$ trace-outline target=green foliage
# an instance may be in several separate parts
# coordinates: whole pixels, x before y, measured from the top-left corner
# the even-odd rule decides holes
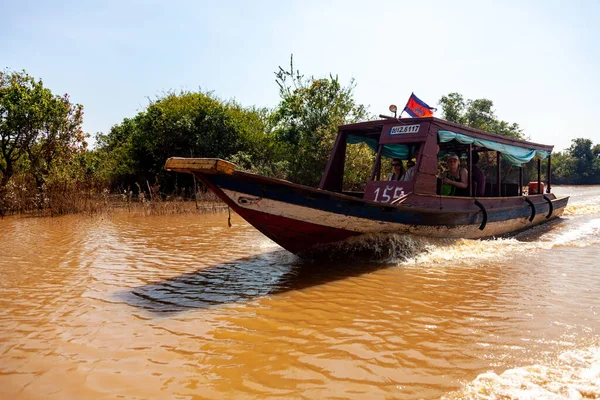
[[[175,156],[184,157],[210,157],[234,160],[241,163],[242,168],[257,171],[269,170],[272,174],[277,175],[276,167],[281,151],[273,136],[268,134],[269,120],[267,111],[259,108],[244,108],[234,102],[222,102],[211,93],[171,92],[149,104],[147,109],[131,119],[126,119],[120,124],[113,126],[108,134],[97,136],[98,148],[96,154],[99,164],[97,172],[109,184],[123,186],[133,186],[137,182],[157,183],[167,191],[173,190],[179,183],[175,174],[164,171],[163,167],[167,158]],[[185,182],[191,177],[179,177]]]
[[[281,101],[275,111],[255,107],[245,108],[234,102],[220,100],[211,93],[171,92],[151,102],[147,109],[111,128],[109,134],[97,134],[97,148],[88,159],[88,168],[98,180],[114,186],[134,186],[136,182],[158,183],[165,192],[182,185],[190,185],[189,177],[169,173],[163,170],[165,160],[171,156],[190,157],[212,157],[230,160],[241,168],[249,171],[311,185],[318,184],[333,146],[339,125],[365,119],[367,115],[365,108],[356,104],[353,98],[354,83],[347,87],[342,86],[337,78],[332,76],[326,79],[306,79],[290,66],[290,72],[280,68],[276,75]],[[348,184],[353,187],[365,182],[370,169],[371,157],[364,148],[349,149],[350,168],[347,179]]]
[[[580,138],[578,139],[573,139],[572,144],[568,150],[571,156],[575,161],[575,168],[574,172],[579,179],[585,181],[593,174],[593,162],[595,158],[592,149],[592,141],[589,139],[584,139]]]
[[[337,135],[337,126],[344,124],[358,122],[369,117],[365,107],[356,103],[353,92],[355,87],[354,80],[347,87],[341,84],[337,76],[330,75],[329,78],[306,78],[294,69],[292,56],[289,71],[280,67],[275,74],[281,100],[271,119],[274,125],[274,132],[277,138],[285,147],[289,167],[288,178],[294,182],[314,186],[319,183]]]
[[[461,94],[457,93],[450,93],[439,100],[442,110],[442,117],[446,120],[489,132],[500,134],[509,137],[517,139],[525,139],[522,129],[517,123],[510,123],[498,119],[493,108],[493,101],[487,99],[465,100]]]
[[[169,92],[151,102],[145,110],[113,126],[108,133],[97,133],[95,150],[86,150],[86,135],[82,130],[83,106],[70,103],[69,95],[57,96],[25,72],[0,71],[0,214],[8,209],[25,210],[49,208],[59,213],[82,208],[74,200],[103,191],[107,186],[123,189],[149,186],[170,193],[179,188],[192,187],[192,178],[186,174],[173,174],[163,170],[165,160],[170,157],[212,157],[230,160],[244,170],[314,186],[319,183],[337,135],[338,126],[373,118],[354,98],[355,83],[344,86],[331,74],[326,78],[305,78],[294,66],[291,58],[289,71],[279,67],[275,80],[279,88],[280,102],[274,110],[256,107],[243,107],[234,101],[223,101],[210,92]],[[487,99],[465,100],[460,93],[450,93],[439,100],[444,118],[453,122],[523,140],[523,132],[518,124],[499,120],[495,115],[492,101]],[[552,155],[553,183],[600,184],[600,144],[594,145],[590,139],[574,139],[570,148]],[[360,190],[369,177],[375,155],[365,144],[347,146],[344,190]],[[532,163],[525,171],[527,177],[538,173]],[[545,180],[546,161],[542,161],[542,175]],[[487,170],[493,169],[494,160],[487,161]]]
[[[552,154],[552,158],[551,162],[552,168],[552,181],[555,183],[572,183],[573,178],[575,175],[575,164],[576,160],[571,157],[569,153],[565,151],[566,152],[557,152]],[[544,172],[544,179],[545,177],[545,172],[547,169],[547,162],[545,159],[543,162],[542,172]]]
[[[5,186],[12,176],[18,172],[19,165],[27,165],[27,173],[31,174],[39,185],[43,184],[55,164],[69,159],[86,148],[85,135],[81,129],[83,110],[83,106],[71,104],[67,93],[63,96],[53,95],[51,91],[43,86],[43,82],[28,75],[25,71],[17,72],[0,72],[0,171],[2,175],[0,186]]]
[[[347,149],[344,174],[343,183],[343,189],[350,191],[362,191],[366,182],[370,179],[370,174],[377,154],[371,150],[365,143],[358,144],[348,145]]]
[[[465,115],[466,104],[464,99],[462,95],[458,93],[451,93],[446,96],[442,96],[438,103],[442,106],[442,118],[448,121],[466,125],[467,123]]]
[[[577,138],[572,140],[571,146],[564,152],[559,152],[552,155],[553,178],[553,182],[557,183],[574,184],[600,184],[600,145],[593,145],[591,139]]]

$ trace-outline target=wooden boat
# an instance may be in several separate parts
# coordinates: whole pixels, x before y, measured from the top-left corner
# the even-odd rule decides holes
[[[193,174],[237,213],[265,235],[292,253],[301,253],[322,245],[369,233],[393,233],[458,238],[488,238],[516,232],[547,222],[560,216],[567,204],[568,197],[557,198],[551,191],[551,146],[513,139],[460,125],[432,117],[400,119],[385,117],[379,120],[341,126],[319,187],[315,188],[237,170],[234,164],[220,159],[200,158],[169,158],[166,163],[167,170]],[[485,196],[474,196],[472,177],[469,186],[469,196],[457,197],[439,195],[438,156],[452,151],[461,155],[470,172],[473,151],[494,155],[492,163],[497,177],[492,183],[489,176]],[[374,150],[375,160],[370,179],[361,193],[343,191],[344,164],[347,145],[365,142]],[[381,181],[381,165],[396,156],[404,161],[416,157],[415,176],[409,181]],[[537,158],[537,182],[532,182],[528,195],[523,194],[523,163]],[[548,158],[546,192],[534,193],[536,187],[541,187],[541,158]],[[505,178],[512,165],[518,172],[518,182],[510,182]]]

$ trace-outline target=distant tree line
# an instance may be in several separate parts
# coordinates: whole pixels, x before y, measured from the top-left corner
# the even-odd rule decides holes
[[[553,153],[551,162],[552,170],[552,181],[557,184],[600,184],[600,144],[594,145],[590,139],[580,138],[572,140],[571,146],[563,152]]]
[[[0,71],[0,213],[54,207],[58,213],[73,210],[77,196],[90,196],[100,193],[137,193],[151,186],[166,194],[191,194],[194,186],[191,175],[170,173],[163,169],[166,159],[173,156],[190,157],[216,157],[232,161],[242,169],[307,185],[318,185],[335,139],[339,125],[373,119],[365,107],[354,100],[354,81],[345,86],[334,75],[324,78],[306,77],[296,71],[291,58],[289,69],[279,68],[275,75],[281,102],[273,109],[243,106],[234,101],[221,100],[212,92],[169,92],[150,102],[146,109],[114,125],[108,132],[96,134],[96,148],[88,149],[87,142],[89,136],[82,131],[83,107],[70,101],[68,94],[56,95],[25,71]],[[438,100],[442,107],[442,117],[448,120],[515,138],[524,139],[524,133],[518,124],[499,120],[495,115],[492,101],[486,99],[466,100],[459,93],[451,93]],[[587,184],[600,183],[600,145],[595,145],[588,139],[575,139],[569,150],[553,154],[553,183]],[[351,145],[348,149],[344,185],[348,189],[358,189],[368,180],[375,154],[366,145]]]

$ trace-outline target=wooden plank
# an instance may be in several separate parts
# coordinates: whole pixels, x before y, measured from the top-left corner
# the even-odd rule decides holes
[[[215,174],[220,173],[229,174],[227,175],[233,174],[236,168],[235,164],[229,162],[221,159],[211,158],[189,158],[173,157],[166,160],[165,169],[169,171],[188,173],[198,172]]]

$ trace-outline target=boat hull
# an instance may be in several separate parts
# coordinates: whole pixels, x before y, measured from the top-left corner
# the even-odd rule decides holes
[[[476,205],[475,198],[453,198],[425,195],[409,195],[402,204],[394,206],[388,204],[371,202],[337,193],[320,190],[249,173],[209,171],[205,170],[187,170],[192,173],[236,212],[265,235],[292,253],[301,253],[314,247],[343,240],[353,236],[369,233],[389,233],[410,234],[434,237],[479,239],[504,235],[527,229],[559,217],[566,206],[569,197],[557,199],[552,194],[527,197],[503,198],[479,198]]]

